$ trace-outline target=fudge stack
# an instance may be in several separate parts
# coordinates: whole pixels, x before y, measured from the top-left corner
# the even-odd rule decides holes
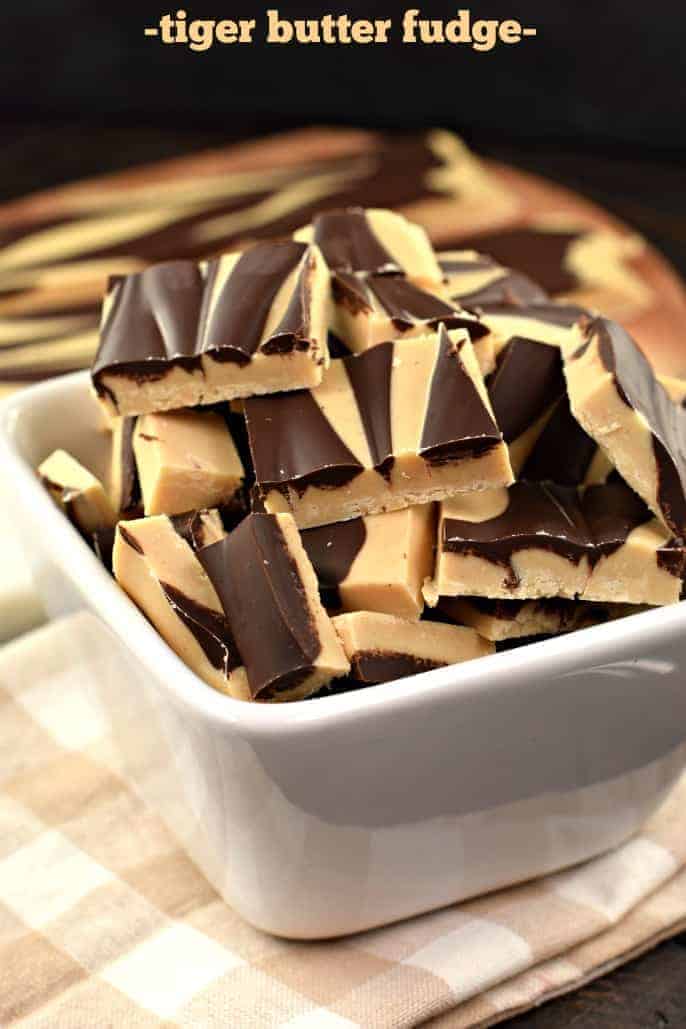
[[[577,629],[647,606],[679,601],[686,557],[686,411],[679,382],[658,380],[637,345],[620,326],[579,307],[555,303],[530,279],[474,251],[435,254],[422,228],[389,211],[351,209],[323,212],[289,240],[264,243],[205,262],[177,261],[111,281],[103,306],[100,343],[91,378],[106,421],[110,466],[100,478],[65,451],[53,452],[38,469],[46,488],[169,645],[207,684],[238,699],[267,702],[293,700],[382,682],[491,654],[497,645]]]

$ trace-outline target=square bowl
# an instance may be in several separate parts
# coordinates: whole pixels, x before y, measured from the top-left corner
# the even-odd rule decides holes
[[[61,446],[96,471],[103,469],[108,445],[85,371],[17,392],[0,405],[0,453],[6,509],[21,538],[41,597],[52,616],[84,608],[92,613],[84,631],[103,630],[117,670],[99,692],[139,790],[160,813],[222,896],[253,925],[279,935],[310,939],[342,935],[397,920],[578,863],[619,844],[635,832],[661,802],[683,768],[686,751],[686,604],[655,610],[473,661],[355,692],[282,705],[252,705],[216,693],[184,666],[112,579],[41,486],[33,469],[54,449]]]

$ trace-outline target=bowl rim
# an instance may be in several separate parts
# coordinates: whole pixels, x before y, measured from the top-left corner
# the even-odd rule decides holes
[[[51,399],[86,392],[90,373],[83,371],[65,375],[21,389],[0,401],[0,465],[12,481],[19,508],[28,506],[46,523],[45,539],[49,539],[55,563],[89,600],[99,618],[172,698],[198,716],[248,735],[273,736],[286,730],[307,734],[334,725],[340,728],[395,713],[416,711],[434,703],[459,702],[461,695],[487,691],[495,696],[501,690],[515,688],[516,680],[534,683],[543,677],[558,680],[577,671],[581,660],[586,668],[616,662],[628,637],[643,646],[648,640],[653,647],[679,636],[686,636],[686,602],[648,610],[458,665],[448,666],[368,688],[287,704],[254,704],[234,699],[213,689],[186,666],[121,589],[39,483],[33,467],[20,452],[14,433],[23,410]]]

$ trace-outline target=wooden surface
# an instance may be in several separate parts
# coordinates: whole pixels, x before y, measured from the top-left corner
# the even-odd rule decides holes
[[[476,149],[494,159],[550,178],[579,191],[633,227],[667,255],[686,278],[686,195],[683,163],[644,155],[563,151],[553,146],[515,148],[489,140],[480,142]],[[125,169],[139,163],[179,155],[232,141],[226,133],[118,128],[82,128],[78,126],[35,126],[7,125],[2,127],[3,161],[0,170],[0,201],[7,201],[31,191],[99,173]],[[664,944],[649,954],[581,990],[508,1022],[511,1029],[658,1029],[686,1027],[686,936]],[[684,351],[686,356],[686,328],[684,324]]]

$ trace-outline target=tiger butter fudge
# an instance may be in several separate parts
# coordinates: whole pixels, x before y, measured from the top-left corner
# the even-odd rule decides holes
[[[402,275],[361,274],[334,271],[331,278],[332,298],[332,330],[351,352],[357,353],[386,340],[425,335],[436,331],[441,322],[449,329],[460,328],[466,329],[474,345],[484,375],[492,370],[493,344],[489,328],[481,323],[475,316],[433,293],[421,288]]]
[[[329,609],[346,611],[359,610],[384,612],[408,619],[417,619],[421,614],[424,604],[421,590],[424,580],[432,571],[435,530],[433,505],[419,505],[395,511],[303,530],[301,534],[302,542],[315,570],[323,603]]]
[[[139,414],[194,406],[256,394],[314,386],[321,380],[323,368],[328,364],[327,334],[329,299],[329,273],[317,248],[299,242],[261,243],[241,253],[226,254],[200,265],[188,260],[152,266],[139,273],[112,280],[103,305],[99,348],[92,368],[92,381],[99,398],[114,414]]]
[[[212,518],[193,529],[192,517],[176,523],[165,515],[119,522],[114,545],[113,570],[118,583],[137,605],[176,654],[201,678],[211,686],[238,699],[250,699],[242,662],[229,624],[216,593],[194,550],[198,531],[202,531],[201,542],[208,542],[222,538],[219,526]]]
[[[117,520],[117,513],[101,481],[65,450],[56,450],[38,467],[38,476],[52,498],[82,534],[88,536],[95,532],[114,526]]]
[[[319,246],[328,267],[336,272],[383,274],[401,274],[421,286],[438,287],[442,281],[442,274],[428,236],[423,228],[391,210],[351,208],[327,211],[316,216],[310,225],[302,228],[294,234],[294,239]]]
[[[252,699],[283,701],[304,698],[336,678],[348,674],[349,665],[329,617],[320,602],[315,573],[304,549],[293,518],[289,515],[251,514],[233,531],[216,543],[199,551],[198,556],[221,601],[245,666]]]
[[[490,303],[516,305],[520,306],[548,302],[550,298],[540,286],[527,276],[498,264],[493,258],[470,250],[438,252],[437,258],[443,277],[443,294],[461,307],[471,308]]]
[[[686,410],[674,402],[665,388],[656,378],[651,366],[629,334],[617,324],[604,318],[598,318],[577,328],[578,347],[565,354],[565,369],[571,409],[576,419],[607,455],[611,463],[658,517],[678,536],[686,536]]]
[[[540,636],[561,634],[607,620],[611,616],[608,605],[589,603],[562,598],[543,598],[536,600],[507,600],[476,597],[440,597],[431,615],[447,622],[471,627],[483,637],[494,642]]]
[[[566,597],[608,602],[660,605],[678,601],[685,550],[650,513],[640,498],[621,482],[587,487],[583,492],[550,484],[517,482],[510,489],[452,498],[441,505],[434,578],[424,586],[425,599],[433,606],[442,596],[476,596],[507,599],[536,599],[540,597]]]
[[[360,611],[334,616],[333,623],[351,666],[351,678],[367,684],[382,683],[453,664],[457,664],[493,653],[495,646],[470,628],[424,621],[407,621],[394,615],[375,612]]]
[[[219,413],[193,410],[160,413],[139,416],[133,437],[133,443],[145,514],[178,514],[188,510],[232,504],[243,485],[244,469],[225,419]]]
[[[463,329],[449,333],[443,326],[434,339],[387,342],[352,357],[333,361],[316,390],[247,399],[245,411],[258,493],[267,512],[291,511],[301,529],[427,502],[464,491],[484,490],[513,481],[507,450],[494,418],[472,345]]]

